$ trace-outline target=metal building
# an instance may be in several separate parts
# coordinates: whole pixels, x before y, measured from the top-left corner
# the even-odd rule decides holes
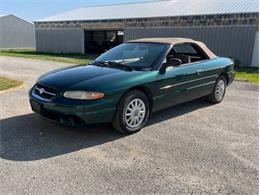
[[[33,24],[22,19],[16,16],[9,14],[11,15],[0,15],[0,48],[35,48],[35,35],[34,26]]]
[[[258,66],[258,33],[259,7],[258,0],[198,0],[194,1],[190,0],[164,0],[139,3],[122,4],[88,7],[70,11],[43,19],[35,21],[36,35],[36,48],[38,51],[61,52],[68,52],[85,53],[105,50],[118,44],[123,41],[139,38],[150,37],[188,37],[205,42],[217,55],[231,57],[238,60],[242,65],[253,66]]]

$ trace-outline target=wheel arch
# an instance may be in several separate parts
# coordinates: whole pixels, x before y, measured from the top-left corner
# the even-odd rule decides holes
[[[150,91],[149,87],[141,85],[137,85],[139,86],[135,86],[131,87],[124,92],[119,99],[119,101],[118,101],[119,103],[126,93],[127,94],[129,91],[134,90],[138,90],[142,92],[147,96],[149,101],[150,111],[152,111],[153,105],[153,96],[151,90]]]
[[[229,77],[227,73],[226,72],[222,72],[219,76],[220,78],[220,76],[224,76],[226,78],[227,84],[228,86],[229,84]]]

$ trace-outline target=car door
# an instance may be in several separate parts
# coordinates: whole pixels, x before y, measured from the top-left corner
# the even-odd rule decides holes
[[[208,90],[204,87],[208,84],[209,79],[205,73],[205,63],[209,59],[204,59],[199,61],[190,63],[185,63],[181,65],[174,67],[168,67],[164,73],[158,73],[157,84],[157,93],[154,101],[157,106],[153,109],[159,110],[167,107],[173,105],[184,102],[206,95]]]
[[[166,69],[164,74],[158,73],[157,82],[157,93],[156,95],[157,99],[155,100],[158,105],[158,109],[162,109],[169,106],[188,101],[200,96],[204,92],[198,87],[204,83],[202,79],[203,77],[203,73],[204,67],[203,63],[192,63],[194,64],[182,65],[175,67],[170,67]]]

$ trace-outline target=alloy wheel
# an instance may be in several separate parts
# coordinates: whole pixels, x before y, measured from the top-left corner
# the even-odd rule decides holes
[[[217,84],[215,92],[215,96],[218,101],[221,101],[223,98],[225,91],[225,81],[221,80],[219,80]]]
[[[144,101],[142,99],[136,98],[137,99],[133,99],[127,106],[125,110],[124,115],[125,121],[128,127],[129,126],[131,128],[135,128],[139,126],[143,121],[145,117],[146,113],[146,107]]]

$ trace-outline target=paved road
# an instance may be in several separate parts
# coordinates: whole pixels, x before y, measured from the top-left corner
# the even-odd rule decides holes
[[[27,91],[39,75],[47,71],[67,65],[67,64],[16,58],[0,57],[0,75],[7,76],[23,80],[26,84],[21,88],[0,94],[1,128],[0,188],[3,194],[33,194],[108,193],[170,193],[199,194],[203,193],[234,194],[258,194],[258,87],[249,84],[236,82],[228,89],[224,102],[213,106],[201,100],[197,100],[170,108],[153,115],[147,127],[137,134],[124,136],[112,130],[111,125],[95,125],[82,128],[73,128],[60,126],[43,120],[31,112],[28,102]]]

